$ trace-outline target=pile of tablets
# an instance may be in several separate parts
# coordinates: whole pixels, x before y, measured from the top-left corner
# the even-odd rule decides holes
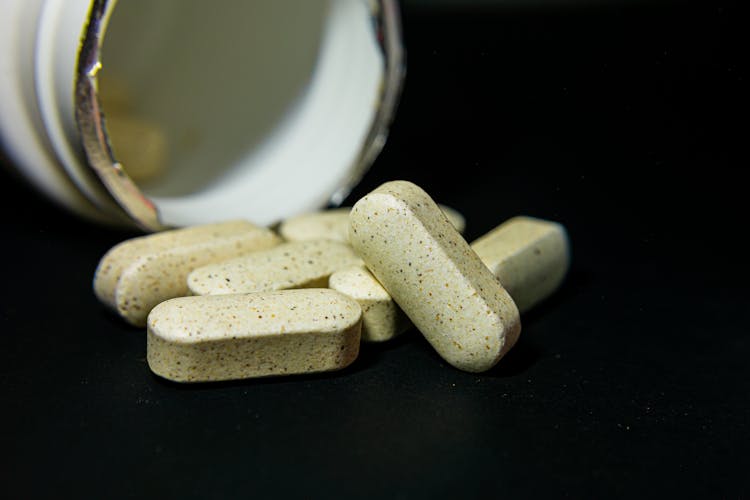
[[[147,326],[147,360],[153,373],[178,382],[229,380],[274,375],[320,372],[344,368],[356,359],[361,341],[385,342],[415,326],[448,364],[473,373],[491,369],[514,344],[520,333],[520,314],[550,295],[561,284],[569,266],[569,246],[566,231],[560,224],[526,217],[512,218],[469,245],[463,238],[464,218],[454,210],[437,205],[420,187],[405,181],[387,182],[357,202],[354,207],[307,214],[282,222],[277,232],[241,220],[174,230],[125,241],[111,249],[101,260],[93,282],[96,296],[134,326]]]

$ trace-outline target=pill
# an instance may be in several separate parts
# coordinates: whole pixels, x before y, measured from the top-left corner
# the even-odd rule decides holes
[[[329,239],[348,243],[349,214],[351,207],[341,207],[343,208],[332,209],[299,215],[285,220],[279,226],[279,233],[286,241],[302,241],[318,239]],[[456,210],[446,206],[440,205],[446,216],[459,232],[463,232],[465,227],[465,218]]]
[[[336,370],[348,366],[357,356],[359,351],[361,320],[361,309],[355,301],[332,290],[324,289],[309,289],[259,293],[176,298],[162,303],[153,309],[148,318],[147,335],[147,363],[154,373],[167,379],[180,382],[218,381],[277,375],[310,373]]]
[[[101,260],[96,271],[93,285],[96,296],[130,323],[137,326],[144,326],[149,311],[160,302],[172,298],[189,294],[186,282],[187,275],[194,268],[254,251],[273,247],[281,242],[280,238],[270,230],[245,221],[231,221],[167,231],[128,240],[113,247]]]
[[[357,202],[350,215],[350,242],[373,274],[438,353],[451,365],[470,372],[480,372],[490,369],[515,344],[521,329],[518,309],[505,289],[445,217],[432,199],[418,186],[406,181],[392,181],[384,184]]]
[[[502,224],[474,242],[471,246],[487,267],[495,274],[514,300],[520,312],[526,312],[555,291],[563,281],[569,267],[569,241],[565,229],[561,224],[528,217],[515,217]],[[362,341],[379,342],[392,339],[410,328],[411,323],[388,293],[369,271],[362,267],[354,267],[335,272],[329,279],[329,287],[356,300],[363,310]]]
[[[405,331],[410,327],[411,323],[390,295],[367,269],[361,266],[356,266],[337,271],[330,276],[329,287],[357,301],[362,309],[362,340],[369,342],[381,342],[392,339]]]
[[[99,72],[97,80],[97,97],[106,116],[111,112],[122,113],[132,113],[134,110],[133,89],[121,75],[115,75],[107,69]]]
[[[132,180],[139,183],[143,183],[154,180],[166,172],[168,159],[168,149],[166,137],[162,129],[152,122],[129,114],[114,111],[106,114],[106,125],[109,138],[115,157]]]
[[[514,300],[520,311],[525,312],[555,291],[562,282],[568,270],[570,261],[569,242],[566,230],[561,224],[528,217],[516,217],[507,221],[473,242],[470,246],[500,281]]]
[[[438,204],[439,207],[453,226],[459,233],[463,233],[466,226],[466,222],[464,217],[461,213],[454,209],[445,205]]]
[[[303,214],[286,219],[279,225],[278,232],[286,241],[302,241],[324,239],[328,239],[343,242],[348,242],[348,220],[350,207],[343,207],[316,212]]]
[[[138,183],[144,183],[154,180],[165,173],[168,165],[168,142],[164,130],[137,110],[133,97],[133,90],[127,79],[107,71],[101,71],[97,80],[97,95],[104,115],[108,138],[115,157],[132,180]]]
[[[310,288],[327,287],[329,277],[334,271],[363,263],[348,244],[330,240],[311,240],[313,241],[289,242],[276,247],[219,263],[200,267],[190,273],[187,280],[189,289],[193,295],[208,295],[259,292],[300,288]]]

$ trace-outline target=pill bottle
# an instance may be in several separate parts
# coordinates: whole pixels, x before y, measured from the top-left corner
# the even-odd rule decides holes
[[[13,166],[46,195],[82,216],[112,224],[135,225],[146,231],[239,218],[267,225],[294,214],[341,202],[382,149],[405,73],[397,0],[120,0],[0,0],[0,129],[2,147]],[[151,162],[151,172],[135,172]]]

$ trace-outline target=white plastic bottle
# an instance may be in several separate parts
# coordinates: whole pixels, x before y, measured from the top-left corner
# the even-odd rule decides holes
[[[222,0],[215,2],[195,0],[0,0],[0,132],[5,153],[25,177],[50,197],[79,214],[105,222],[134,224],[146,230],[240,218],[267,225],[293,214],[342,201],[382,148],[399,94],[405,70],[396,0]],[[146,123],[154,140],[136,135],[134,158],[143,158],[139,146],[156,151],[163,171],[149,180],[134,182],[116,147],[119,130],[139,130],[137,123]],[[119,126],[122,111],[137,118],[135,127]]]

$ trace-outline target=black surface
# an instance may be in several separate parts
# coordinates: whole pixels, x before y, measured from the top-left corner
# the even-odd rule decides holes
[[[737,46],[744,22],[732,3],[680,3],[657,7],[463,12],[405,11],[410,71],[402,106],[387,148],[350,200],[391,178],[405,178],[423,185],[437,200],[460,209],[468,219],[467,239],[477,237],[512,215],[527,214],[561,221],[569,228],[575,260],[560,293],[524,318],[520,342],[494,370],[480,375],[464,373],[445,365],[415,330],[384,346],[365,346],[360,359],[343,373],[192,386],[175,385],[151,375],[145,362],[144,332],[125,326],[96,302],[89,285],[98,259],[109,247],[130,235],[81,222],[42,200],[5,173],[0,178],[0,202],[5,215],[0,300],[0,394],[2,398],[0,494],[7,498],[58,496],[283,497],[600,497],[671,496],[741,498],[749,496],[750,340],[747,323],[746,187],[736,167],[746,163],[746,56]]]

